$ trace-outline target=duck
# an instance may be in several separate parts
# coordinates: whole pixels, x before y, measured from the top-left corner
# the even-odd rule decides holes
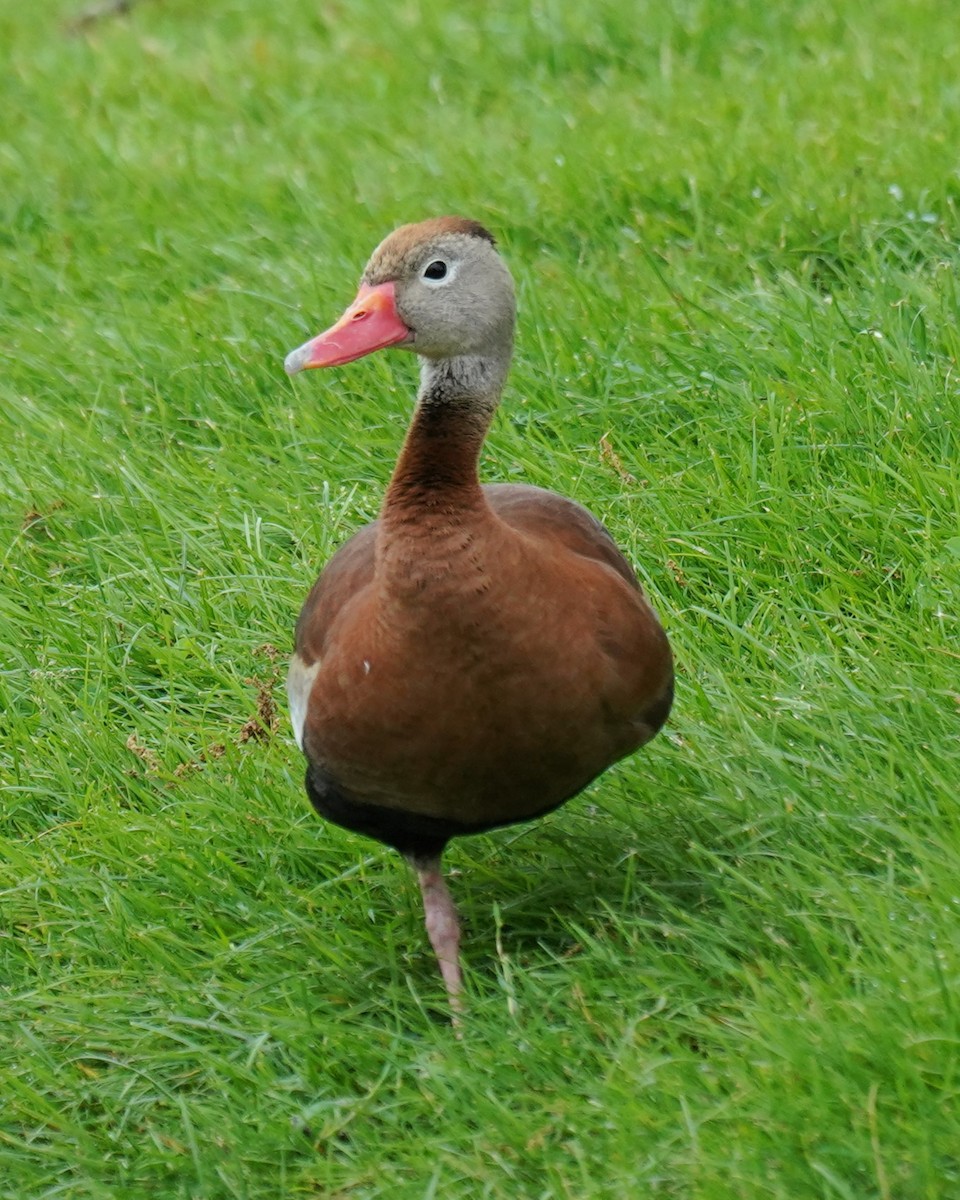
[[[401,226],[379,243],[363,271],[356,297],[336,323],[286,356],[287,374],[340,366],[388,348],[415,352],[421,368],[416,405],[377,518],[354,534],[332,556],[304,601],[286,682],[291,724],[306,761],[306,792],[316,811],[329,821],[398,850],[417,873],[426,928],[456,1026],[464,1010],[459,917],[442,869],[442,855],[451,839],[535,819],[569,801],[611,766],[651,740],[669,716],[674,694],[674,666],[666,635],[630,564],[602,523],[575,500],[530,484],[480,483],[478,467],[482,447],[503,391],[513,351],[516,310],[514,281],[491,233],[478,221],[448,215]]]

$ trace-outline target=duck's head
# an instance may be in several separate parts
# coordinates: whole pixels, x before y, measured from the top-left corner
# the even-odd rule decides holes
[[[510,357],[515,317],[514,287],[510,273],[496,249],[493,236],[479,223],[459,217],[443,217],[401,227],[389,235],[375,250],[364,270],[356,299],[332,327],[288,354],[284,369],[292,375],[304,369],[340,365],[390,346],[409,349],[430,360],[469,356]]]

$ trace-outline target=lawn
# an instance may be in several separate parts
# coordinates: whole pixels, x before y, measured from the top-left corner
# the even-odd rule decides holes
[[[291,1200],[295,1197],[938,1200],[960,1197],[960,467],[960,17],[935,0],[685,0],[636,2],[356,0],[142,0],[77,25],[86,0],[42,0],[0,10],[0,529],[0,1197],[4,1200]],[[664,735],[544,821],[453,844],[446,860],[465,924],[468,1013],[462,1042],[452,1036],[412,877],[396,854],[317,820],[307,804],[280,686],[298,607],[322,562],[378,505],[410,413],[416,363],[398,354],[288,381],[282,356],[342,311],[370,249],[397,223],[452,211],[493,227],[517,279],[521,307],[514,372],[483,457],[484,478],[546,484],[592,507],[629,553],[672,638],[679,674],[676,708]]]

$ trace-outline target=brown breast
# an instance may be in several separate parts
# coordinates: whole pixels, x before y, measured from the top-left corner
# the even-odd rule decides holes
[[[536,488],[496,485],[483,489],[487,504],[468,516],[444,513],[412,523],[405,536],[391,539],[388,568],[378,569],[379,522],[365,528],[337,553],[307,600],[297,630],[297,653],[307,665],[320,661],[306,715],[304,746],[309,758],[354,799],[471,825],[493,825],[523,819],[553,807],[577,792],[601,771],[651,738],[666,717],[673,676],[667,641],[630,568],[602,526],[579,505]]]

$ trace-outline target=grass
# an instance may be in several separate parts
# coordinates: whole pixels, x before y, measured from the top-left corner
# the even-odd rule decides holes
[[[0,594],[0,913],[0,1198],[40,1198],[617,1197],[939,1200],[960,1195],[956,1121],[960,976],[958,311],[958,22],[933,0],[623,3],[396,4],[149,0],[70,34],[80,0],[0,13],[5,140],[0,147],[0,460],[3,584]],[[466,925],[470,1015],[462,1044],[451,1037],[412,882],[395,856],[314,819],[300,790],[301,762],[285,726],[264,737],[297,609],[319,565],[377,506],[410,409],[414,364],[383,356],[291,385],[281,356],[341,311],[369,250],[396,222],[454,210],[493,225],[519,282],[521,316],[515,373],[484,457],[485,477],[548,484],[592,506],[632,555],[673,639],[681,677],[669,732],[544,822],[455,845],[448,856]]]

